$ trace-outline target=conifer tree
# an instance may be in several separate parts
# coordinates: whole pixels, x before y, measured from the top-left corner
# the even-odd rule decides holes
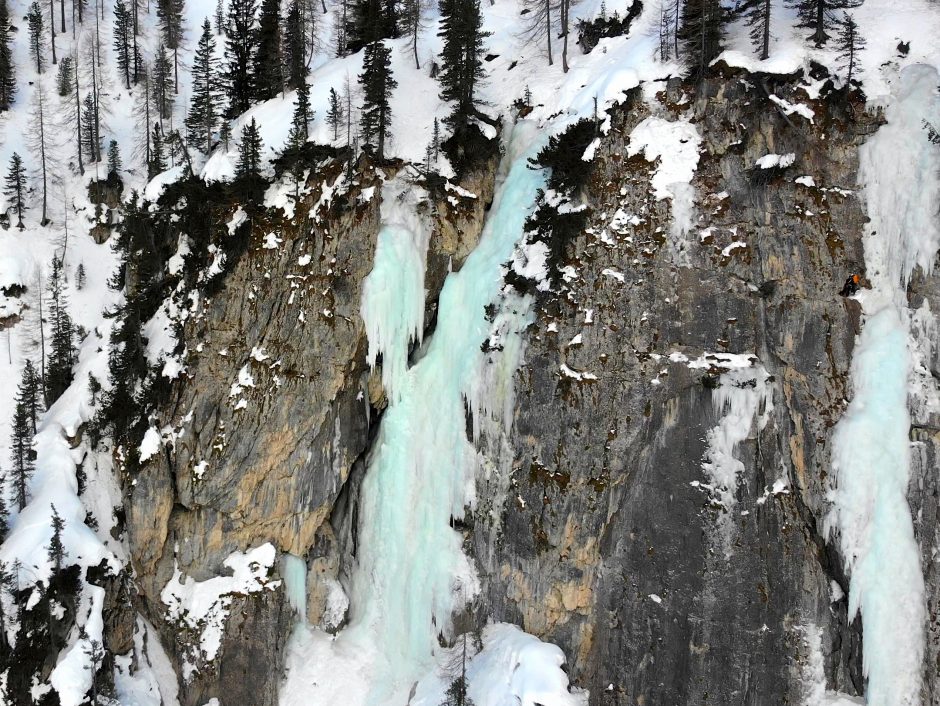
[[[29,33],[29,40],[30,50],[37,68],[37,73],[42,73],[44,65],[44,50],[45,44],[43,32],[43,20],[41,7],[38,2],[34,0],[31,4],[28,11],[27,18]]]
[[[76,290],[80,291],[84,289],[86,282],[86,272],[83,263],[80,262],[76,270],[75,278],[75,282]]]
[[[282,72],[280,19],[279,0],[262,0],[257,33],[257,50],[255,54],[253,67],[255,98],[259,100],[266,100],[275,97],[283,88]]]
[[[866,45],[864,38],[860,35],[857,24],[852,16],[846,12],[839,35],[839,50],[840,66],[846,73],[845,86],[850,87],[853,76],[860,73],[858,65],[858,54]]]
[[[305,78],[307,74],[307,69],[305,61],[305,34],[301,4],[303,0],[291,0],[288,9],[285,20],[284,46],[285,50],[284,62],[288,86],[292,88],[297,88]]]
[[[30,428],[27,406],[20,400],[16,401],[12,423],[11,457],[12,467],[12,481],[18,510],[22,510],[28,502],[28,484],[34,470],[34,462],[32,444],[33,435]]]
[[[111,430],[112,437],[116,445],[125,444],[137,416],[138,405],[137,394],[138,382],[146,375],[147,365],[141,331],[142,324],[137,305],[130,301],[120,315],[113,329],[109,345],[109,378],[112,386],[104,395],[101,413],[104,425]],[[124,226],[134,222],[135,217],[140,213],[135,194],[132,201],[128,204]]]
[[[231,0],[229,8],[229,26],[226,41],[226,57],[225,82],[229,98],[227,117],[234,118],[248,109],[255,94],[253,70],[253,56],[256,40],[256,32],[254,26],[256,5],[254,0]]]
[[[215,54],[215,41],[208,18],[203,23],[202,33],[194,56],[191,74],[193,82],[190,110],[185,122],[189,140],[206,154],[211,150],[212,135],[218,123],[220,94],[218,82],[218,69]]]
[[[150,150],[150,160],[148,163],[148,176],[150,179],[166,170],[166,166],[163,143],[163,137],[161,127],[159,122],[155,122],[153,127]]]
[[[340,127],[344,121],[344,109],[341,100],[333,87],[330,90],[328,106],[326,117],[327,124],[333,130],[333,142],[337,140]]]
[[[9,530],[8,517],[8,512],[5,499],[6,491],[6,476],[0,473],[0,545],[6,538]],[[4,587],[5,579],[6,567],[5,563],[0,562],[0,645],[6,645],[5,626],[5,617],[3,609],[2,592]],[[0,654],[2,654],[2,647],[0,647]]]
[[[217,0],[216,5],[214,18],[215,20],[215,30],[217,35],[222,35],[225,31],[225,16],[223,0]]]
[[[12,39],[11,35],[12,31],[7,4],[7,0],[0,0],[0,112],[9,109],[14,99],[16,88],[16,75],[11,43]]]
[[[290,147],[297,149],[301,147],[307,142],[309,135],[309,124],[313,117],[310,107],[309,94],[309,87],[304,79],[298,88],[296,97],[291,129],[288,140]]]
[[[23,214],[27,209],[25,201],[27,186],[26,170],[20,157],[15,151],[11,158],[10,166],[4,182],[4,193],[10,206],[15,210],[17,217],[17,226],[20,230],[24,229]]]
[[[122,166],[122,161],[119,148],[117,141],[112,139],[109,144],[108,153],[108,175],[109,179],[112,174],[119,177]]]
[[[391,67],[391,51],[382,41],[375,41],[366,48],[363,61],[364,72],[358,78],[363,90],[363,105],[360,120],[360,126],[364,139],[371,144],[375,140],[374,153],[378,160],[384,159],[385,142],[390,133],[391,117],[390,98],[397,83],[392,76]]]
[[[477,112],[474,102],[475,87],[484,75],[482,64],[483,42],[486,35],[483,31],[479,0],[440,0],[441,21],[439,35],[444,40],[441,57],[442,68],[439,80],[442,86],[441,99],[455,103],[453,110],[447,121],[456,130],[466,124],[467,119]]]
[[[748,13],[747,19],[747,23],[750,28],[750,37],[754,46],[758,53],[761,60],[766,60],[769,56],[769,52],[771,17],[771,0],[760,0],[757,4],[751,7]]]
[[[47,216],[48,192],[50,157],[47,149],[49,136],[47,129],[47,115],[44,90],[41,83],[35,87],[33,107],[31,118],[32,127],[29,137],[31,146],[35,153],[35,162],[39,165],[42,182],[42,214],[40,223],[43,227],[49,223]]]
[[[179,84],[178,68],[179,62],[178,55],[183,35],[183,28],[182,23],[184,7],[184,0],[158,0],[157,9],[157,15],[159,20],[164,45],[172,54],[172,78],[173,92],[178,94]]]
[[[82,145],[88,158],[88,162],[96,162],[100,161],[100,143],[98,139],[97,118],[97,111],[94,99],[93,93],[87,93],[83,102],[82,119]]]
[[[132,42],[132,15],[124,0],[116,0],[114,7],[114,21],[113,25],[114,41],[114,49],[116,54],[118,67],[124,76],[126,89],[130,89],[131,76],[133,69]]]
[[[254,118],[243,128],[239,148],[239,157],[236,165],[235,180],[245,186],[247,197],[251,199],[262,182],[261,167],[261,151],[263,146],[259,130]]]
[[[347,24],[345,35],[346,52],[353,53],[363,48],[387,38],[398,37],[397,20],[397,3],[393,0],[371,0],[370,0],[351,0],[351,12]]]
[[[37,431],[37,422],[40,414],[44,408],[43,401],[44,397],[43,390],[43,381],[31,360],[27,359],[25,363],[20,385],[18,389],[17,399],[25,406],[30,431],[34,436]]]
[[[54,255],[49,280],[50,312],[50,322],[52,327],[51,346],[47,376],[47,399],[51,402],[57,399],[68,387],[72,383],[75,358],[74,327],[68,311],[68,300],[64,288],[62,273],[62,261]]]
[[[835,11],[855,8],[861,5],[863,0],[790,0],[789,6],[796,9],[800,20],[799,26],[812,29],[812,34],[808,39],[813,42],[816,47],[822,47],[829,39],[829,32],[837,28],[840,23]]]
[[[683,53],[693,79],[698,81],[703,78],[709,65],[721,52],[724,16],[720,0],[685,0],[682,9],[682,23],[678,34],[683,46]]]
[[[153,103],[160,119],[167,119],[171,117],[173,105],[173,78],[172,65],[167,55],[165,46],[161,43],[156,51],[150,84],[153,96]]]
[[[222,119],[221,125],[219,131],[219,139],[226,151],[228,151],[231,139],[232,139],[231,125],[228,120]]]
[[[52,534],[48,551],[48,558],[53,566],[53,576],[56,576],[62,570],[65,556],[65,551],[62,537],[65,526],[65,522],[58,513],[53,503],[51,506]]]
[[[57,92],[60,97],[67,97],[71,95],[73,84],[73,61],[71,56],[66,56],[59,62],[56,82]]]

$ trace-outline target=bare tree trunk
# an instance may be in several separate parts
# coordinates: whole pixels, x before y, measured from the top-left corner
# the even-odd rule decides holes
[[[74,61],[75,89],[76,111],[76,131],[79,169],[80,174],[84,175],[85,171],[83,162],[81,138],[81,105],[79,85],[79,60],[80,53],[76,50]]]
[[[48,222],[47,213],[47,173],[45,147],[44,116],[43,92],[41,86],[37,88],[39,111],[39,122],[40,152],[42,174],[43,186],[42,211],[42,216],[41,225],[45,226]]]
[[[55,41],[55,0],[50,0],[50,34],[51,40],[52,62],[53,65],[57,64],[57,59]]]
[[[764,60],[769,59],[770,22],[771,18],[771,5],[770,0],[765,0],[764,7],[762,46],[762,52],[761,59]]]
[[[551,25],[551,0],[545,0],[546,29],[546,33],[548,56],[548,62],[550,66],[553,65],[553,59],[551,41],[552,28]]]
[[[61,29],[61,33],[66,33],[65,8],[65,0],[60,0]]]
[[[563,40],[562,63],[563,61],[563,72],[567,73],[569,70],[567,59],[569,26],[569,19],[570,0],[561,0],[561,5],[560,5]]]

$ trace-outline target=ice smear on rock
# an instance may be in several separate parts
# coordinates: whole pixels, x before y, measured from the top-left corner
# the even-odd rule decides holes
[[[887,121],[860,150],[860,179],[871,223],[864,237],[866,269],[874,289],[860,294],[866,318],[852,361],[853,400],[834,433],[832,458],[834,481],[830,496],[833,506],[826,525],[836,536],[850,576],[849,619],[861,612],[863,629],[863,668],[869,682],[866,695],[869,706],[919,705],[926,622],[925,589],[907,496],[910,468],[908,391],[911,372],[910,313],[906,306],[906,284],[917,265],[929,273],[940,238],[936,216],[940,195],[940,153],[929,144],[923,123],[938,124],[940,113],[936,91],[938,76],[934,68],[914,65],[903,72],[886,113]]]

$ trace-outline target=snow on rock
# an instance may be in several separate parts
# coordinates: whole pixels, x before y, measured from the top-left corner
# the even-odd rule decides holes
[[[706,433],[707,448],[702,466],[708,480],[707,488],[714,500],[729,511],[719,515],[717,520],[718,540],[727,559],[731,556],[734,527],[732,515],[736,502],[736,491],[740,475],[744,470],[744,464],[733,455],[737,446],[750,437],[755,423],[759,432],[766,424],[773,407],[773,391],[769,375],[762,365],[757,364],[744,367],[737,367],[720,375],[718,385],[712,392],[712,401],[715,413],[721,415],[717,425]]]
[[[221,643],[229,608],[234,597],[269,590],[275,590],[282,582],[269,579],[277,551],[272,544],[266,543],[245,552],[234,552],[222,563],[232,571],[232,576],[219,576],[203,581],[195,581],[192,577],[184,576],[176,566],[174,574],[161,593],[161,600],[167,606],[165,620],[176,622],[198,634],[198,642],[188,647],[183,667],[183,676],[188,681],[198,669],[198,664],[211,662],[216,656]]]
[[[102,637],[103,627],[102,611],[106,589],[86,583],[82,590],[78,620],[81,630],[73,630],[68,647],[61,651],[58,662],[49,677],[49,682],[59,695],[59,700],[62,706],[78,706],[86,702],[85,695],[92,685],[92,644],[96,642],[99,650],[103,643]]]
[[[786,115],[797,114],[813,123],[814,111],[803,103],[793,104],[774,94],[769,95],[770,100],[780,107]]]
[[[482,650],[469,662],[467,670],[468,694],[476,706],[505,706],[512,703],[521,706],[588,706],[588,692],[578,689],[570,689],[568,676],[562,668],[565,663],[564,653],[556,645],[544,642],[513,625],[502,623],[485,626],[482,635]]]
[[[158,430],[151,426],[147,430],[141,443],[139,449],[139,459],[142,464],[157,454],[162,445],[162,437]]]
[[[673,220],[671,228],[672,244],[676,252],[680,252],[679,241],[693,225],[694,191],[691,182],[699,161],[701,138],[696,127],[685,120],[670,121],[651,115],[638,124],[631,133],[628,153],[632,156],[642,152],[648,162],[659,160],[651,182],[656,200],[671,199]]]
[[[770,153],[756,160],[755,166],[761,169],[781,168],[785,168],[790,166],[794,163],[796,158],[795,153],[778,154]]]

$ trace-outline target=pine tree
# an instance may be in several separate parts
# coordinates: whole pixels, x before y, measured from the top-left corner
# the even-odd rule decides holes
[[[418,53],[418,42],[421,31],[423,28],[423,16],[425,9],[425,0],[403,0],[402,5],[401,20],[403,31],[410,39],[416,69],[420,69],[420,63]]]
[[[829,39],[829,32],[839,27],[840,22],[835,11],[855,8],[861,5],[863,0],[790,0],[788,5],[796,9],[800,21],[798,26],[812,28],[812,34],[808,39],[813,42],[816,47],[822,47]]]
[[[75,277],[75,285],[77,291],[82,291],[86,284],[86,272],[83,263],[80,262],[76,270]]]
[[[12,31],[7,4],[7,0],[0,0],[0,112],[9,109],[14,99],[16,88],[16,73],[11,44],[12,38]]]
[[[113,25],[114,43],[114,49],[116,54],[118,67],[124,76],[126,89],[130,89],[131,76],[133,68],[132,41],[132,15],[124,0],[116,0],[114,7],[114,21]]]
[[[42,213],[40,225],[45,226],[49,223],[47,215],[50,156],[47,149],[49,137],[47,127],[47,113],[44,90],[42,84],[38,84],[35,89],[33,107],[31,118],[31,130],[29,136],[29,142],[35,153],[35,163],[39,165],[42,182]]]
[[[276,96],[283,89],[281,50],[281,38],[279,0],[262,0],[257,33],[257,50],[255,54],[253,68],[255,96],[256,100],[267,100]]]
[[[723,11],[720,0],[686,0],[682,8],[682,23],[678,34],[683,46],[683,54],[694,80],[699,81],[703,78],[711,62],[720,54],[723,34]]]
[[[156,122],[153,126],[151,141],[150,156],[150,160],[148,164],[148,178],[152,178],[166,170],[166,165],[163,144],[163,137],[160,123]]]
[[[203,24],[202,33],[194,56],[191,74],[193,82],[190,110],[185,122],[189,140],[207,154],[211,149],[212,136],[219,119],[219,102],[220,98],[217,61],[215,57],[215,40],[212,34],[210,22],[207,17]]]
[[[214,18],[215,20],[215,30],[217,35],[222,35],[225,31],[225,16],[223,0],[217,0],[216,5]]]
[[[68,309],[68,302],[62,275],[62,261],[57,257],[53,257],[49,281],[50,311],[50,320],[52,328],[51,347],[47,376],[47,399],[51,402],[57,399],[68,387],[72,382],[75,359],[74,328]]]
[[[71,96],[73,81],[73,61],[71,56],[66,56],[59,62],[56,82],[57,92],[60,97],[64,97]]]
[[[48,551],[48,558],[53,566],[53,576],[56,576],[62,570],[65,556],[65,551],[62,537],[65,527],[65,522],[58,513],[53,503],[51,506],[52,518],[52,529],[53,531]]]
[[[8,512],[5,498],[6,492],[6,476],[0,473],[0,545],[6,538],[9,530],[8,517]],[[5,618],[2,598],[0,598],[0,645],[6,645],[5,626]],[[2,592],[5,580],[6,567],[5,563],[0,562],[0,596],[2,596]],[[0,655],[4,649],[0,646]]]
[[[397,27],[397,3],[393,0],[371,0],[352,0],[351,11],[347,24],[345,35],[346,52],[353,53],[363,48],[387,38],[393,38],[399,35]]]
[[[44,410],[43,399],[43,380],[30,359],[26,359],[20,385],[18,389],[17,400],[25,406],[30,431],[34,436],[37,431],[37,424],[40,413]]]
[[[252,60],[256,41],[256,32],[254,28],[254,18],[256,9],[255,0],[231,0],[229,8],[229,28],[226,40],[226,57],[225,82],[229,98],[227,117],[235,118],[250,107],[255,92]]]
[[[138,415],[137,384],[146,374],[147,366],[144,343],[141,336],[141,323],[138,307],[134,302],[129,302],[122,312],[113,328],[109,346],[109,372],[110,388],[104,395],[101,412],[103,425],[110,430],[115,444],[119,446],[127,442],[129,433]],[[141,216],[135,195],[127,207],[127,212],[121,228],[126,228]]]
[[[29,33],[29,44],[31,53],[35,62],[38,73],[42,73],[44,65],[44,52],[45,42],[43,32],[43,20],[41,7],[38,2],[34,0],[31,4],[28,11],[27,18]]]
[[[222,144],[225,151],[229,151],[230,142],[232,138],[231,125],[228,120],[222,119],[221,125],[219,131],[219,139]]]
[[[82,121],[82,134],[81,139],[84,150],[89,162],[96,162],[100,161],[100,144],[98,140],[98,131],[96,127],[97,121],[97,111],[93,94],[87,93],[83,102]]]
[[[442,87],[441,99],[455,103],[453,110],[447,121],[456,130],[465,125],[469,117],[477,113],[474,101],[475,86],[484,76],[481,56],[484,50],[483,41],[486,35],[483,31],[479,0],[440,0],[441,23],[439,35],[443,40],[441,59],[442,67],[439,79]]]
[[[173,79],[172,66],[166,53],[166,47],[161,43],[156,50],[151,80],[151,89],[153,93],[153,102],[160,119],[167,119],[171,117],[173,106]]]
[[[251,199],[255,194],[262,181],[261,168],[261,151],[263,146],[259,130],[254,118],[252,118],[251,122],[243,128],[239,148],[239,157],[236,166],[235,178],[236,182],[243,184],[248,198]]]
[[[846,71],[845,86],[850,87],[853,76],[861,73],[858,64],[858,54],[866,45],[864,38],[860,35],[857,24],[850,14],[846,12],[839,35],[839,50],[840,68]]]
[[[178,77],[178,55],[183,35],[182,21],[184,8],[184,0],[158,0],[157,9],[157,15],[159,20],[164,46],[171,51],[173,56],[172,69],[172,83],[174,93],[178,93],[179,86]]]
[[[4,182],[4,193],[11,207],[15,210],[17,217],[17,226],[20,230],[24,229],[23,214],[27,209],[25,202],[27,185],[26,171],[20,156],[15,151],[11,158],[10,166]]]
[[[305,36],[303,18],[301,7],[302,0],[291,0],[285,20],[285,31],[284,41],[285,55],[284,60],[289,88],[296,88],[304,81],[307,74],[307,69],[305,61]]]
[[[109,143],[108,154],[108,177],[110,178],[112,174],[119,177],[122,167],[122,163],[118,142],[112,139]]]
[[[747,17],[747,24],[750,28],[750,37],[758,53],[761,60],[766,60],[769,56],[770,31],[771,23],[771,0],[760,0],[757,4],[750,8]]]
[[[12,426],[11,455],[14,492],[18,510],[22,511],[28,501],[28,484],[34,470],[34,462],[32,444],[33,435],[30,428],[27,406],[19,399],[15,405]]]
[[[328,107],[326,115],[326,119],[328,126],[333,130],[333,142],[337,140],[340,127],[344,121],[344,109],[341,100],[333,87],[330,90]]]
[[[390,98],[397,83],[392,76],[391,67],[391,50],[380,41],[375,41],[366,48],[363,61],[364,72],[358,77],[364,96],[360,125],[365,140],[370,143],[375,140],[375,156],[380,160],[384,159],[385,142],[390,133],[391,117]]]
[[[309,87],[304,79],[297,90],[297,96],[295,102],[294,112],[292,118],[292,124],[288,140],[290,148],[299,149],[307,142],[309,135],[309,124],[313,117],[310,107],[309,94]]]

